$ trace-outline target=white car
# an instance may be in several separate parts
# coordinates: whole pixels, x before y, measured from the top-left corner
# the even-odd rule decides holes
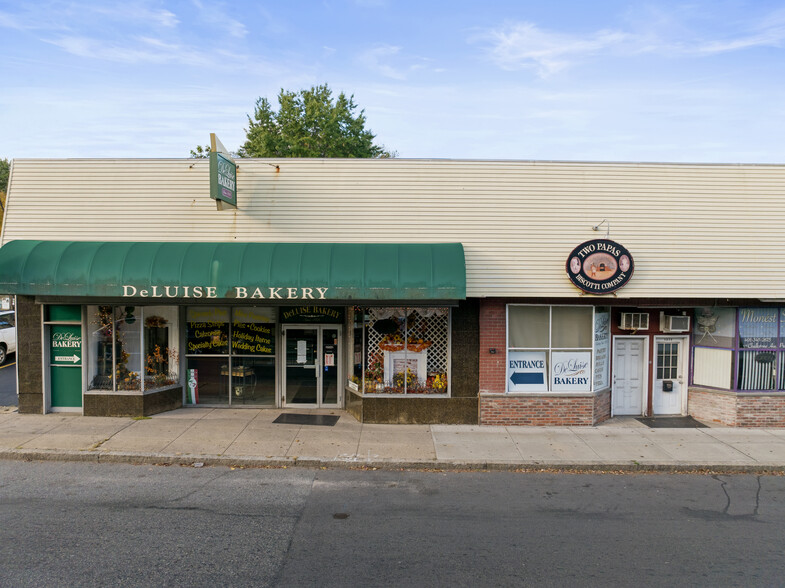
[[[8,354],[16,352],[16,336],[15,315],[14,311],[0,311],[0,366],[5,362]]]

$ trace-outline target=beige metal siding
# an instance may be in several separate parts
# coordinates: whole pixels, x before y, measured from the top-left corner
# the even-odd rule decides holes
[[[604,219],[610,220],[610,237],[629,249],[635,260],[635,275],[617,297],[785,298],[785,166],[414,160],[240,160],[238,174],[238,210],[218,212],[209,196],[208,160],[15,160],[3,242],[15,239],[390,242],[462,242],[466,251],[468,296],[580,297],[564,270],[567,255],[579,243],[605,235],[605,226],[597,233],[590,229]]]

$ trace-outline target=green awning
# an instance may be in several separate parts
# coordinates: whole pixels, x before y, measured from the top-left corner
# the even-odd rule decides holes
[[[409,244],[150,242],[98,242],[17,240],[0,247],[0,293],[63,297],[179,299],[239,299],[272,302],[281,300],[380,301],[445,301],[465,299],[465,264],[463,248],[460,243]]]

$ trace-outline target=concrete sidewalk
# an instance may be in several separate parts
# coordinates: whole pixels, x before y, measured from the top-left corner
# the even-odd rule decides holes
[[[217,464],[243,466],[281,466],[473,469],[598,469],[688,471],[708,469],[722,471],[785,471],[785,429],[743,429],[720,427],[677,429],[649,428],[633,418],[617,418],[595,427],[486,427],[463,425],[385,425],[360,423],[346,412],[333,410],[293,410],[184,408],[143,419],[86,417],[63,414],[21,415],[12,411],[0,412],[0,459],[97,461],[143,463]],[[272,423],[283,412],[334,414],[340,417],[334,426],[293,425]]]

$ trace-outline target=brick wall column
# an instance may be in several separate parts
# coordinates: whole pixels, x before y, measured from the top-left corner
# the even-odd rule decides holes
[[[480,372],[479,383],[480,393],[504,393],[506,373],[505,365],[506,351],[506,306],[503,300],[497,299],[481,299],[479,319],[480,331],[480,347],[479,351],[480,363]],[[490,354],[490,349],[496,349],[496,354]]]
[[[475,299],[468,299],[459,303],[458,307],[452,309],[451,338],[451,397],[477,397],[479,386],[479,301]]]
[[[19,413],[42,414],[44,403],[42,363],[42,323],[41,306],[35,303],[34,298],[29,296],[17,296],[16,305],[16,321],[17,349],[16,356],[18,375]]]

